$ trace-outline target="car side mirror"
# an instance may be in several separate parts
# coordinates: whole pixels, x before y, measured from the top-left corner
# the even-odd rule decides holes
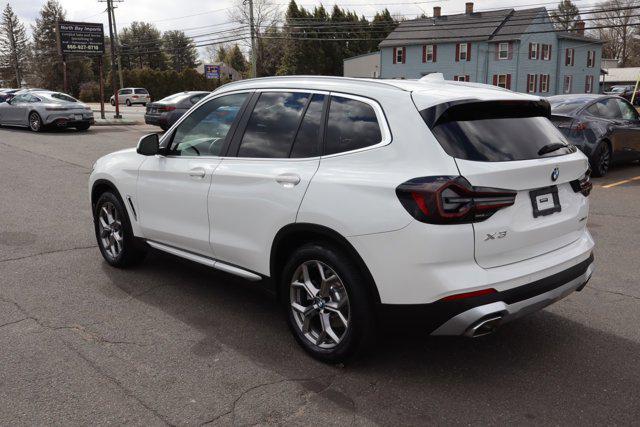
[[[152,156],[160,153],[159,139],[157,134],[153,133],[142,137],[139,141],[137,147],[137,153],[143,155],[148,156]]]
[[[5,102],[8,104],[11,104],[12,102],[12,98],[7,98]]]

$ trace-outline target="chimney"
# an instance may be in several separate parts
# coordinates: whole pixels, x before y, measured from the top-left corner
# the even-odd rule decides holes
[[[575,27],[576,32],[580,35],[584,35],[585,29],[585,22],[581,20],[576,22]]]
[[[436,18],[441,16],[441,7],[439,6],[434,6],[433,9],[433,17],[437,17]]]
[[[472,2],[468,2],[466,3],[465,4],[465,13],[467,14],[471,14],[473,13],[473,9],[474,3]]]

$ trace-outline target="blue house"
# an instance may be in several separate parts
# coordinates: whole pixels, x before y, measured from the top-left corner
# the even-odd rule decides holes
[[[434,17],[404,21],[380,44],[380,77],[416,79],[430,73],[443,73],[445,79],[486,83],[517,91],[545,96],[570,93],[597,93],[599,89],[600,66],[602,49],[602,41],[584,35],[584,22],[579,22],[575,32],[556,32],[545,7],[521,10],[507,9],[483,12],[473,12],[473,3],[468,2],[465,14],[442,16],[440,7],[434,7]]]

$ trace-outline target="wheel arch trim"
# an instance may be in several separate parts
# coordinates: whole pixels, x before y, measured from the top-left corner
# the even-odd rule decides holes
[[[351,256],[362,273],[367,279],[367,290],[374,303],[381,303],[380,295],[374,279],[369,269],[363,259],[352,244],[343,236],[336,231],[328,227],[312,223],[292,223],[281,228],[276,234],[273,240],[270,253],[270,262],[269,266],[270,276],[274,282],[277,295],[279,292],[279,266],[284,265],[285,260],[281,259],[281,251],[284,249],[286,254],[289,239],[295,239],[295,236],[313,236],[337,245]],[[307,242],[302,241],[295,244],[298,246]]]

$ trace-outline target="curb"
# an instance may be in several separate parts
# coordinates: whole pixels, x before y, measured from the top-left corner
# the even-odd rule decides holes
[[[99,119],[93,119],[95,120],[93,126],[126,126],[139,125],[143,124],[143,123],[135,121],[118,119],[110,120],[105,120],[103,121]]]

